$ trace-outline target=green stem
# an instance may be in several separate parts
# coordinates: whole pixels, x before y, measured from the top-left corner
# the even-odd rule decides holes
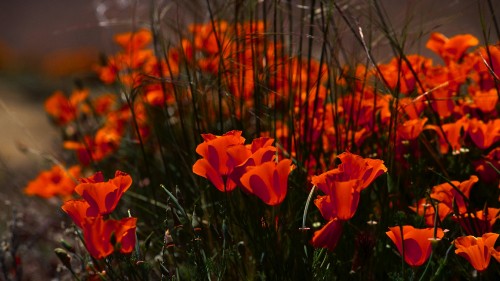
[[[305,222],[306,224],[306,219],[308,211],[308,208],[313,195],[316,188],[315,184],[311,189],[311,190],[308,197],[305,205],[303,214],[302,227],[301,229],[304,230],[306,229]]]

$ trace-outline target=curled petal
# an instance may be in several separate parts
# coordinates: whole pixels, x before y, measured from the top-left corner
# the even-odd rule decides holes
[[[80,199],[78,200],[69,200],[64,203],[61,208],[64,212],[68,214],[76,225],[80,228],[82,228],[83,223],[85,222],[85,218],[87,217],[87,212],[90,206],[85,200]]]
[[[310,243],[316,248],[326,248],[330,251],[334,250],[341,236],[342,232],[342,224],[340,220],[336,219],[332,219],[324,226],[319,230],[315,232],[313,237]]]

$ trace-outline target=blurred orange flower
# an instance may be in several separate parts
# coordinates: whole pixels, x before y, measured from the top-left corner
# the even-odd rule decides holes
[[[482,237],[466,236],[460,237],[454,240],[454,243],[456,248],[455,253],[458,255],[463,257],[468,260],[471,265],[478,271],[482,271],[486,270],[489,265],[492,250],[494,250],[494,245],[499,235],[495,233],[487,233],[482,235]]]
[[[400,254],[403,255],[406,263],[413,267],[419,266],[426,262],[430,255],[432,250],[431,243],[431,239],[440,239],[445,235],[441,228],[437,228],[436,237],[434,237],[434,228],[417,229],[409,225],[401,226],[390,227],[386,234],[393,242],[396,246]]]
[[[95,137],[85,136],[82,141],[65,141],[63,145],[65,149],[71,150],[75,150],[80,163],[85,166],[89,165],[93,161],[99,162],[109,156],[119,148],[122,138],[122,134],[118,127],[105,126],[97,130]]]
[[[426,123],[428,119],[429,118],[416,118],[418,119],[414,119],[406,121],[397,128],[397,133],[399,138],[403,140],[412,140],[416,139],[423,130],[425,122]]]
[[[56,91],[46,100],[44,104],[46,112],[52,117],[53,117],[57,124],[61,125],[65,125],[73,120],[77,117],[78,113],[79,105],[88,97],[89,91],[87,90],[75,90],[68,99],[63,93],[62,91]]]
[[[467,132],[476,146],[481,149],[486,149],[490,147],[494,143],[500,139],[500,118],[488,121],[489,122],[485,123],[481,120],[474,118],[469,121],[468,132]]]
[[[488,113],[494,111],[496,107],[498,100],[498,95],[496,91],[497,90],[493,88],[488,91],[483,91],[479,90],[475,92],[476,93],[472,96],[474,103],[474,105],[480,110],[485,113]]]
[[[45,198],[50,198],[56,196],[60,196],[64,199],[71,196],[77,183],[76,181],[80,176],[81,170],[80,166],[72,166],[66,171],[59,166],[55,165],[49,170],[40,172],[36,179],[30,181],[23,191],[27,194],[39,196]]]
[[[117,34],[114,37],[114,41],[125,50],[128,52],[135,50],[141,49],[145,47],[152,42],[152,34],[149,30],[145,29],[140,29],[134,32],[129,32]]]
[[[426,45],[427,48],[433,51],[440,56],[447,63],[451,61],[459,61],[463,56],[468,48],[475,46],[479,44],[479,42],[477,38],[469,34],[462,34],[449,38],[440,33],[434,32],[429,39]]]

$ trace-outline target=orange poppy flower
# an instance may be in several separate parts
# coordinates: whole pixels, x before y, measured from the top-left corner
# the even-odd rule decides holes
[[[454,98],[455,92],[446,88],[439,88],[429,93],[429,102],[434,110],[441,118],[445,118],[451,116],[455,107],[455,103]]]
[[[119,247],[121,253],[130,253],[133,251],[136,244],[136,228],[137,218],[132,217],[128,217],[120,220],[121,221],[116,221],[115,230],[115,234],[116,242]]]
[[[403,255],[406,263],[413,267],[419,266],[426,262],[430,255],[432,249],[431,244],[431,240],[436,238],[440,239],[445,235],[441,228],[437,228],[436,237],[434,237],[434,228],[417,229],[410,225],[400,226],[390,227],[386,234],[393,242],[396,246],[400,254]]]
[[[435,226],[435,209],[425,198],[418,201],[416,206],[410,206],[409,208],[415,212],[419,215],[424,217],[425,222],[426,226],[431,227]],[[441,222],[450,214],[454,211],[449,206],[444,203],[439,202],[437,205],[438,215]]]
[[[114,105],[116,101],[116,95],[112,94],[104,94],[92,100],[92,104],[94,112],[98,115],[104,116],[105,115],[109,112]]]
[[[451,210],[454,204],[456,205],[460,214],[467,212],[466,198],[469,199],[470,191],[473,185],[478,181],[478,176],[473,175],[467,180],[462,182],[454,181],[450,182],[461,192],[459,192],[449,183],[444,183],[433,187],[430,197],[439,201],[447,205]]]
[[[315,248],[326,248],[330,251],[334,250],[341,236],[342,232],[342,222],[336,218],[331,220],[319,230],[314,233],[311,243]]]
[[[86,90],[75,90],[68,99],[61,91],[56,91],[46,100],[44,104],[46,112],[55,119],[56,123],[60,125],[65,125],[70,122],[74,120],[77,116],[78,112],[78,107],[87,97],[90,91]]]
[[[494,88],[487,91],[482,91],[480,90],[476,91],[472,98],[473,98],[474,104],[479,110],[485,113],[488,113],[494,111],[496,107],[496,105],[498,101],[498,95],[495,88]]]
[[[105,180],[105,179],[101,171],[98,171],[93,175],[89,177],[84,178],[80,178],[77,180],[81,183],[93,183],[104,182]]]
[[[257,196],[265,203],[269,205],[276,205],[281,203],[284,199],[287,193],[288,179],[289,174],[293,168],[292,161],[289,159],[283,159],[277,163],[273,161],[269,161],[249,169],[240,179],[242,185],[249,191]]]
[[[108,58],[107,64],[102,66],[102,65],[95,66],[94,69],[100,80],[102,82],[105,84],[111,84],[115,82],[118,76],[118,74],[120,70],[118,66],[113,58]]]
[[[496,208],[486,208],[485,210],[481,210],[474,213],[466,213],[459,216],[454,217],[460,224],[462,228],[467,234],[477,236],[482,235],[486,233],[491,232],[494,224],[498,218],[500,209]]]
[[[60,166],[56,165],[49,170],[40,172],[36,179],[30,181],[24,190],[25,194],[39,196],[45,198],[50,198],[58,195],[64,198],[70,197],[73,192],[76,185],[76,179],[80,177],[81,170],[80,166],[72,166],[65,172]]]
[[[325,219],[330,220],[337,217],[340,220],[348,220],[353,217],[358,207],[360,195],[361,181],[357,179],[346,181],[336,181],[327,175],[326,177],[313,177],[313,183],[328,195],[324,196],[319,196],[314,202]]]
[[[404,97],[399,99],[400,108],[403,109],[406,114],[410,120],[416,119],[420,117],[420,115],[424,109],[425,105],[425,99],[417,99],[408,97]]]
[[[469,34],[465,34],[457,35],[453,37],[449,38],[440,33],[434,32],[429,39],[426,45],[427,48],[433,51],[440,56],[441,56],[446,63],[450,61],[456,61],[460,60],[468,48],[475,46],[479,44],[479,42],[477,38]]]
[[[473,162],[475,169],[482,181],[489,183],[498,183],[499,178],[499,174],[494,169],[500,170],[500,146],[491,151],[483,158],[477,161]]]
[[[132,183],[132,179],[128,174],[118,171],[117,171],[114,178],[109,180],[106,182],[82,183],[75,187],[75,191],[87,201],[90,206],[87,212],[87,216],[93,216],[109,214],[115,209],[123,193],[126,192]]]
[[[496,45],[492,45],[481,48],[479,53],[475,53],[476,55],[476,63],[474,67],[479,73],[479,77],[476,77],[476,81],[479,83],[482,90],[487,90],[495,88],[495,79],[500,79],[500,48]]]
[[[342,162],[338,167],[338,169],[342,175],[340,178],[353,179],[361,179],[361,190],[366,188],[378,177],[387,171],[383,160],[367,158],[362,158],[361,156],[353,154],[347,151],[337,156]]]
[[[409,65],[406,61],[402,61],[400,58],[394,57],[389,63],[385,64],[379,65],[379,68],[383,76],[385,81],[389,87],[396,90],[396,87],[399,87],[399,92],[407,95],[415,91],[417,86],[415,74],[410,70],[410,66],[414,71],[422,76],[424,75],[426,70],[430,68],[432,64],[432,60],[419,55],[409,55],[405,57],[408,59]],[[416,77],[422,79],[423,77],[418,76],[420,77]]]
[[[204,134],[202,135],[204,142],[198,145],[195,151],[204,158],[198,160],[193,166],[193,173],[206,178],[211,181],[217,189],[224,192],[233,190],[237,185],[228,177],[233,170],[235,164],[229,162],[229,157],[227,153],[227,149],[233,146],[243,144],[245,140],[241,135],[242,131],[231,131],[221,136],[217,136],[210,134]]]
[[[110,254],[114,252],[115,246],[111,243],[113,234],[117,245],[119,245],[120,251],[122,253],[129,253],[133,251],[136,241],[136,218],[125,218],[119,221],[115,220],[104,220],[102,216],[98,216],[96,217],[89,217],[85,219],[82,227],[85,245],[88,251],[94,258],[99,259],[109,256]]]
[[[426,125],[424,129],[429,129],[433,130],[437,133],[438,137],[440,152],[444,154],[448,153],[450,144],[453,152],[459,151],[462,146],[462,142],[465,134],[462,134],[462,128],[467,132],[468,124],[468,120],[467,116],[465,116],[453,123],[442,124],[442,129],[446,135],[444,136],[441,130],[438,126],[434,125]]]
[[[230,179],[239,186],[245,188],[245,186],[241,184],[240,179],[248,170],[255,166],[268,162],[274,161],[277,149],[272,144],[275,139],[264,137],[253,139],[252,144],[246,145],[236,145],[228,148],[227,153],[229,157],[228,160],[229,165],[234,167],[234,168],[230,175]],[[250,189],[246,191],[251,193]]]
[[[68,214],[76,225],[80,228],[82,228],[85,221],[85,218],[87,218],[87,212],[90,206],[85,200],[81,199],[76,199],[78,200],[69,200],[64,203],[61,208],[64,212]]]
[[[486,270],[489,265],[492,250],[494,250],[494,245],[499,235],[495,233],[487,233],[482,235],[482,237],[466,236],[460,237],[454,240],[454,244],[456,248],[455,253],[458,255],[463,257],[468,260],[471,265],[478,271],[482,271]]]
[[[115,35],[114,38],[115,42],[125,50],[128,51],[142,49],[148,45],[152,40],[152,35],[150,31],[145,29],[140,29],[134,32],[128,32]]]
[[[481,120],[474,118],[469,121],[468,132],[467,132],[476,146],[481,149],[486,149],[490,147],[494,143],[500,139],[500,118],[488,121],[486,124]]]
[[[100,259],[106,257],[113,253],[114,247],[111,242],[111,236],[115,229],[115,222],[112,220],[104,220],[102,216],[95,217],[87,217],[82,224],[82,227],[85,245],[88,251],[93,258]]]
[[[423,119],[416,118],[418,119],[414,119],[406,121],[401,125],[398,127],[397,132],[398,137],[403,140],[413,140],[417,138],[423,130],[424,126],[428,119],[426,118],[421,118]]]
[[[80,163],[85,166],[89,165],[93,161],[98,162],[113,154],[117,150],[120,145],[122,137],[121,131],[117,127],[105,126],[98,130],[93,138],[89,136],[85,136],[82,142],[72,141],[65,141],[63,145],[65,149],[71,150],[75,150]]]

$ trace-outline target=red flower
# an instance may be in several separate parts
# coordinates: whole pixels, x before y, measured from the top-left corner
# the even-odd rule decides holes
[[[277,163],[273,161],[266,162],[258,166],[256,166],[248,170],[240,179],[242,185],[249,191],[257,196],[265,203],[269,205],[276,205],[281,203],[284,199],[287,193],[287,189],[288,176],[293,168],[292,161],[289,159],[284,159]]]
[[[443,131],[444,131],[444,135],[439,127],[435,125],[426,125],[424,129],[429,129],[433,130],[437,133],[438,137],[440,150],[442,154],[446,154],[449,149],[449,144],[451,145],[452,151],[457,151],[462,147],[461,143],[463,136],[461,133],[463,128],[466,132],[468,125],[468,120],[466,116],[465,116],[453,123],[446,123],[441,126]]]
[[[498,101],[498,96],[495,88],[493,88],[488,91],[482,91],[480,90],[476,91],[472,98],[476,107],[481,111],[485,113],[491,112],[495,110],[496,105]]]
[[[125,218],[119,221],[113,220],[104,220],[102,216],[98,216],[96,217],[90,217],[85,220],[82,226],[85,244],[88,251],[94,258],[99,259],[106,257],[114,251],[115,247],[112,243],[112,238],[113,234],[117,245],[119,245],[121,253],[129,253],[133,251],[136,241],[135,231],[137,218]]]
[[[490,147],[494,143],[500,139],[500,118],[491,120],[486,124],[481,120],[474,118],[470,120],[468,128],[468,134],[479,149],[486,149]]]
[[[141,29],[134,32],[129,32],[118,34],[114,36],[114,41],[119,45],[125,50],[129,52],[136,50],[145,48],[152,40],[152,35],[150,31],[145,29]]]
[[[498,182],[499,176],[495,169],[500,170],[500,147],[497,147],[489,152],[485,157],[477,161],[473,162],[475,169],[482,181],[489,183],[493,183]]]
[[[398,226],[390,227],[386,234],[393,242],[396,246],[400,254],[405,256],[404,257],[405,262],[411,266],[419,266],[426,262],[430,255],[431,251],[431,239],[437,238],[441,239],[444,235],[443,229],[437,228],[436,237],[434,237],[434,228],[418,229],[408,225],[400,227]]]
[[[341,236],[342,230],[342,222],[337,219],[332,219],[325,225],[319,230],[315,232],[313,237],[310,243],[316,248],[326,248],[330,251],[334,250]]]
[[[45,198],[50,198],[58,195],[66,199],[67,199],[73,194],[76,184],[75,179],[80,176],[81,168],[78,166],[72,166],[66,171],[56,164],[50,170],[41,172],[36,179],[30,181],[24,190],[25,193],[29,195],[36,195]]]
[[[324,247],[333,250],[341,234],[341,222],[351,219],[354,215],[359,204],[360,192],[370,184],[372,183],[375,178],[387,171],[382,160],[372,159],[365,159],[349,152],[345,152],[338,156],[342,163],[336,168],[317,176],[312,176],[312,183],[327,195],[322,196],[318,196],[314,202],[325,219],[330,221],[320,230],[315,232],[312,242],[314,247]],[[328,237],[332,237],[333,241],[324,241]]]
[[[221,136],[217,136],[210,134],[203,134],[204,142],[198,145],[195,151],[204,158],[198,160],[193,166],[193,173],[206,178],[211,181],[217,189],[224,192],[233,190],[237,185],[227,176],[233,171],[234,163],[229,162],[227,151],[230,147],[243,144],[245,140],[241,135],[242,131],[231,131]]]
[[[68,214],[72,219],[75,224],[81,229],[84,222],[87,217],[87,212],[90,206],[86,201],[82,199],[77,199],[79,200],[69,200],[64,203],[61,208],[62,208],[64,212]]]
[[[88,90],[83,90],[77,91],[75,90],[71,95],[69,99],[60,91],[55,92],[46,100],[44,104],[46,112],[54,118],[58,125],[65,125],[73,120],[77,117],[78,113],[78,108],[88,96],[89,92]]]
[[[388,171],[384,164],[384,161],[378,159],[364,158],[358,155],[353,154],[347,151],[337,156],[343,162],[338,166],[338,170],[344,175],[343,178],[354,179],[361,179],[361,190],[366,188],[379,176]]]
[[[416,139],[423,130],[424,126],[428,119],[427,118],[423,118],[421,119],[417,118],[417,119],[408,120],[398,127],[397,131],[398,137],[404,140],[412,140]]]
[[[360,191],[369,186],[375,178],[388,171],[382,160],[365,158],[348,152],[344,152],[338,156],[342,162],[339,166],[318,176],[313,176],[312,183],[325,193],[327,194],[330,189],[328,185],[335,181],[347,181],[356,179],[360,180]]]
[[[454,181],[450,182],[460,191],[458,191],[449,183],[444,183],[433,187],[430,197],[439,201],[447,205],[451,209],[456,205],[459,212],[461,215],[467,211],[467,206],[466,201],[469,197],[470,191],[472,187],[478,180],[477,176],[473,175],[467,180],[462,182]],[[461,195],[464,194],[465,198]]]
[[[114,251],[114,247],[111,242],[111,236],[115,229],[115,221],[111,220],[104,220],[101,215],[96,217],[90,217],[86,218],[82,225],[83,234],[86,248],[93,258],[100,259],[108,256]]]
[[[491,252],[494,251],[494,245],[499,235],[495,233],[487,233],[478,238],[473,236],[465,236],[455,239],[454,243],[456,248],[455,253],[458,255],[463,257],[468,260],[471,265],[478,271],[482,271],[486,270],[489,264],[491,256]]]
[[[230,179],[238,186],[243,187],[247,192],[251,193],[240,181],[241,177],[249,170],[264,163],[274,161],[276,153],[276,147],[272,146],[274,139],[265,137],[254,139],[250,145],[239,145],[233,146],[227,149],[227,153],[229,157],[228,162],[230,166],[234,167],[233,171],[229,174]]]
[[[444,203],[440,202],[436,206],[432,206],[425,198],[418,201],[416,206],[410,206],[409,208],[415,212],[419,215],[424,217],[425,223],[428,227],[433,227],[435,224],[435,208],[439,209],[438,210],[438,216],[441,223],[449,214],[453,212],[453,211],[449,206]]]
[[[465,34],[457,35],[451,38],[448,38],[441,33],[433,32],[430,38],[426,45],[426,47],[442,57],[445,62],[455,61],[456,62],[462,58],[468,48],[478,45],[479,43],[478,39],[473,36],[469,34]]]
[[[109,180],[108,182],[88,182],[82,183],[75,187],[75,191],[89,203],[90,207],[87,213],[88,216],[97,216],[98,214],[103,215],[111,213],[115,208],[124,192],[126,192],[132,183],[132,178],[127,174],[120,171],[117,171],[114,178]]]
[[[497,219],[499,214],[500,209],[496,208],[486,208],[485,211],[481,210],[474,213],[466,213],[462,215],[455,217],[456,219],[467,234],[472,235],[478,236],[492,231],[493,226]]]
[[[340,220],[350,220],[354,215],[358,206],[360,195],[360,180],[338,181],[330,181],[331,177],[324,178],[329,183],[325,184],[317,181],[319,179],[313,177],[313,181],[318,187],[323,186],[321,190],[327,194],[326,196],[319,196],[314,202],[325,219],[330,220],[337,217]],[[323,189],[328,188],[327,191]]]
[[[115,229],[116,243],[119,244],[119,248],[121,253],[131,253],[134,249],[136,242],[136,228],[137,218],[129,217],[130,218],[125,218],[119,221],[116,221]]]

